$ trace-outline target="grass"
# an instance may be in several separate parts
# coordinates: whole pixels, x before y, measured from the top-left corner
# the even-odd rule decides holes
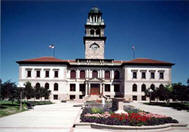
[[[23,104],[23,108],[20,112],[19,108],[19,104],[17,102],[13,102],[13,103],[10,101],[0,101],[0,117],[1,117],[13,114],[24,111],[28,110],[27,109],[27,108],[25,104]]]
[[[169,103],[169,104],[161,102],[152,102],[154,103],[149,104],[151,103],[145,103],[143,104],[152,105],[156,105],[166,107],[170,107],[174,109],[181,110],[187,110],[189,113],[189,102],[177,103]]]
[[[23,106],[22,104],[23,107],[21,111],[19,109],[19,105],[17,101],[16,103],[16,101],[12,103],[11,101],[2,100],[1,102],[0,100],[0,117],[6,116],[17,113],[24,111],[26,111],[28,109],[26,104],[27,102],[27,101],[23,102]],[[41,105],[52,104],[52,102],[50,101],[28,101],[29,104],[30,103],[33,105]]]
[[[33,105],[41,105],[54,104],[50,101],[27,101],[27,102],[32,104]]]

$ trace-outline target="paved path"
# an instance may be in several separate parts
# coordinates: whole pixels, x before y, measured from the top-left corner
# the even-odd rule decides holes
[[[88,127],[82,127],[72,128],[74,122],[77,117],[80,110],[80,107],[73,107],[74,103],[72,102],[67,103],[54,104],[50,105],[37,106],[32,110],[12,115],[6,117],[0,118],[0,132],[182,132],[189,132],[189,127],[187,128],[171,128],[160,130],[128,130],[114,130],[96,129],[92,129]],[[154,113],[164,114],[165,115],[170,116],[178,120],[182,123],[186,123],[189,125],[189,112],[183,111],[178,111],[171,108],[145,105],[140,103],[129,103],[129,105],[132,105],[138,108]]]
[[[49,105],[35,106],[34,110],[31,110],[12,115],[6,117],[0,118],[0,132],[47,132],[70,132],[73,130],[72,127],[73,123],[75,120],[80,109],[80,107],[73,107],[74,104],[71,102],[69,102],[67,103],[53,104]]]

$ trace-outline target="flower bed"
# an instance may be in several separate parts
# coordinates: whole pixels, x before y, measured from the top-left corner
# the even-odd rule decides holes
[[[136,112],[136,108],[134,112],[132,112],[131,110],[127,113],[129,114],[116,114],[110,110],[108,108],[108,110],[100,108],[96,108],[94,107],[92,108],[84,108],[80,118],[82,123],[83,122],[98,123],[102,124],[111,125],[123,125],[138,126],[147,125],[145,126],[153,125],[157,125],[169,123],[178,123],[178,121],[169,117],[163,115],[155,114],[138,110],[137,109],[137,113],[134,113]]]

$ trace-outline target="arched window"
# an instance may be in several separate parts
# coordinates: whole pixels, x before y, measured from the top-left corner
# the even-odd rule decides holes
[[[110,79],[110,71],[105,71],[105,79]]]
[[[36,86],[34,87],[38,88],[41,87],[40,84],[41,83],[36,83]]]
[[[164,85],[162,84],[160,84],[159,88],[164,88]]]
[[[92,78],[98,78],[98,72],[95,70],[93,70],[92,74]]]
[[[49,89],[49,83],[45,83],[45,88],[48,89]]]
[[[58,91],[58,83],[54,83],[54,91]]]
[[[135,84],[133,84],[132,89],[132,91],[136,92],[137,90],[137,85]]]
[[[90,35],[94,35],[94,30],[92,28],[90,31]]]
[[[80,77],[81,79],[85,79],[85,72],[86,71],[82,70],[80,72]]]
[[[70,74],[70,78],[73,79],[77,78],[76,77],[76,71],[75,70],[71,70]]]
[[[100,29],[97,29],[96,32],[97,35],[100,35]]]
[[[120,74],[119,71],[115,71],[114,74],[114,79],[119,79],[120,78]]]
[[[155,90],[155,85],[153,84],[151,84],[150,88],[153,90]]]
[[[142,84],[141,89],[141,91],[144,91],[142,92],[146,91],[146,85],[144,84]]]

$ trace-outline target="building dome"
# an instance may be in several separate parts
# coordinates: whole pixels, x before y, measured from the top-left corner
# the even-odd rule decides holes
[[[101,13],[101,12],[97,7],[93,7],[92,9],[91,7],[90,13]]]

